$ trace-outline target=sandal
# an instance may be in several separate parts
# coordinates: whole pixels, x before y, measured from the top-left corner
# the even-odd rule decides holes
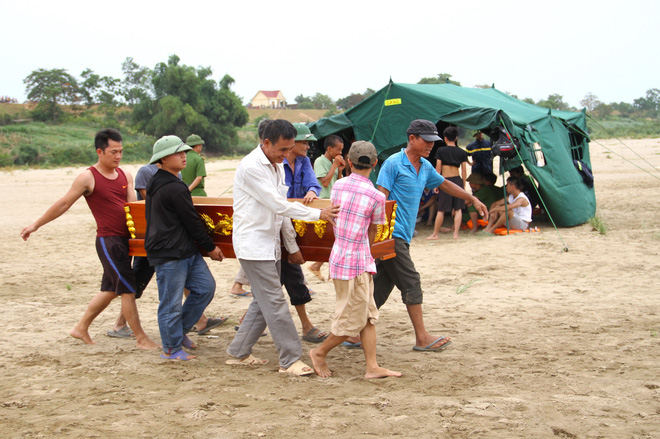
[[[268,363],[268,359],[263,359],[255,357],[251,354],[246,357],[242,359],[237,358],[233,357],[225,361],[227,365],[264,365]]]
[[[187,354],[185,351],[181,350],[178,351],[168,356],[164,354],[161,354],[160,357],[164,359],[173,360],[188,361],[196,358],[196,356]]]
[[[197,345],[185,334],[184,333],[182,343],[183,347],[194,350],[197,349]]]
[[[207,323],[204,329],[198,331],[198,335],[203,335],[210,331],[210,330],[219,326],[226,322],[228,319],[228,317],[223,316],[219,318],[208,318]]]
[[[310,367],[300,360],[299,359],[288,368],[286,369],[280,368],[278,373],[287,373],[296,376],[305,376],[313,374],[314,370]]]
[[[302,338],[306,341],[315,343],[319,343],[323,341],[327,338],[329,334],[315,327],[311,328]]]

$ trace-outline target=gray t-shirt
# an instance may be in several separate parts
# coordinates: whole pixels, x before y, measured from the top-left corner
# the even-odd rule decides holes
[[[150,180],[153,176],[159,169],[156,164],[147,164],[139,169],[136,175],[135,180],[134,187],[136,191],[138,201],[143,200],[143,199],[138,189],[146,189]],[[178,173],[178,178],[181,179],[181,172]]]

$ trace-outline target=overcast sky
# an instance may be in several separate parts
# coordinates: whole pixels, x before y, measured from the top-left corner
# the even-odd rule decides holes
[[[184,65],[211,66],[216,81],[228,73],[236,80],[233,89],[246,103],[260,90],[281,90],[291,104],[299,93],[308,96],[320,92],[336,99],[371,88],[377,91],[389,82],[416,83],[422,78],[447,72],[464,86],[493,83],[500,90],[539,101],[556,92],[574,107],[589,91],[605,102],[631,102],[651,88],[660,88],[660,59],[658,55],[660,2],[654,0],[602,1],[441,1],[239,1],[114,1],[110,2],[33,0],[25,2],[3,2],[0,29],[0,95],[9,95],[23,101],[26,96],[23,79],[38,68],[63,68],[76,77],[87,67],[99,74],[122,78],[121,65],[126,57],[151,68],[176,53]]]

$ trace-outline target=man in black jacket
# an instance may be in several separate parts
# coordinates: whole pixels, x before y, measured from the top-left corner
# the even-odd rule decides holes
[[[155,143],[150,163],[160,163],[161,167],[148,183],[145,214],[147,223],[145,241],[145,247],[150,264],[155,267],[159,296],[158,320],[163,350],[162,358],[178,360],[189,360],[196,357],[186,353],[182,348],[196,349],[196,345],[186,335],[199,319],[214,296],[216,283],[198,248],[200,246],[215,260],[222,261],[224,257],[207,233],[193,204],[189,189],[176,175],[186,166],[186,152],[192,149],[176,136],[164,136]],[[183,287],[191,291],[182,307]]]

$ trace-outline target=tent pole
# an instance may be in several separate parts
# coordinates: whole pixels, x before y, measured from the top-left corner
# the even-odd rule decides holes
[[[563,249],[564,252],[568,252],[568,248],[561,235],[545,203],[545,202],[541,196],[539,190],[534,184],[533,186],[542,204],[545,211],[561,241],[564,246]],[[517,148],[514,148],[519,159],[522,165],[524,161],[520,153]],[[500,116],[501,123],[504,125],[504,122]],[[505,207],[506,205],[506,198],[505,200]],[[505,198],[506,196],[506,190],[505,192]],[[512,141],[513,143],[513,138]]]
[[[500,155],[500,175],[502,175],[503,181],[503,187],[502,185],[504,197],[505,213],[507,231],[507,235],[511,234],[510,233],[508,213],[508,204],[506,188],[506,179],[504,178],[503,161]]]
[[[370,143],[373,143],[373,140],[375,136],[385,105],[385,103],[387,100],[392,83],[391,79],[390,79],[383,103],[380,110],[379,115],[370,140]]]

